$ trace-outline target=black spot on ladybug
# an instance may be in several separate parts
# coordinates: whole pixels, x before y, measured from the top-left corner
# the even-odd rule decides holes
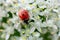
[[[25,20],[25,18],[22,19]]]

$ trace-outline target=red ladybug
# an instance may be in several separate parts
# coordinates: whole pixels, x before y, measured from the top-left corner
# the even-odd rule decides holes
[[[27,10],[25,9],[20,9],[20,11],[18,13],[19,18],[24,21],[24,20],[28,20],[29,18],[29,14]]]

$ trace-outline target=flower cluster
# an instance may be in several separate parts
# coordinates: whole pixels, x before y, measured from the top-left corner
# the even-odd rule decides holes
[[[60,0],[0,0],[0,40],[60,40]],[[28,11],[30,18],[29,16],[28,24],[27,24],[20,20],[19,15],[18,17],[18,13],[20,9],[26,9]]]

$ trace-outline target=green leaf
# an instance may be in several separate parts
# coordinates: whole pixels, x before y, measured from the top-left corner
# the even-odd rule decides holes
[[[34,31],[35,32],[39,32],[36,28]]]
[[[2,26],[0,26],[0,29],[4,29],[4,27]]]
[[[44,0],[46,1],[48,0]]]
[[[7,23],[8,18],[6,17],[2,17],[2,22]]]
[[[0,6],[3,6],[3,3],[0,3]]]
[[[29,22],[35,22],[32,18]]]
[[[13,16],[11,12],[10,11],[8,12],[9,18],[13,18]]]
[[[52,33],[48,32],[44,34],[41,34],[41,37],[43,37],[43,40],[50,40],[52,39],[48,36],[51,36],[51,34]]]
[[[52,40],[49,38],[47,38],[51,35],[50,32],[46,32],[48,33],[44,34],[44,39],[42,40]]]
[[[42,12],[46,10],[46,8],[40,8],[40,12]]]
[[[38,8],[39,8],[38,4],[37,7]]]
[[[21,25],[21,29],[26,29],[24,25],[22,23]]]
[[[16,15],[16,12],[13,14]]]
[[[29,3],[30,5],[34,3]]]
[[[20,32],[18,30],[14,29],[14,34],[10,34],[13,36],[20,36]]]
[[[46,16],[44,16],[38,15],[42,21],[42,22],[46,21]]]

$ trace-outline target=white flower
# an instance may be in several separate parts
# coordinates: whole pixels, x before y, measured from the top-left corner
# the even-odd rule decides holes
[[[10,36],[10,34],[6,34],[6,39],[4,40],[8,40]]]
[[[5,10],[0,9],[0,18],[5,17],[7,12],[3,11]]]
[[[43,40],[43,38],[38,38],[38,40]]]
[[[8,34],[13,34],[14,32],[14,28],[12,27],[7,27],[4,32],[6,32]]]
[[[59,12],[59,11],[55,9],[52,10],[57,13]]]
[[[38,38],[40,35],[41,34],[37,32],[33,32],[33,36],[34,36]]]
[[[52,40],[58,40],[58,35],[57,34],[53,34]]]
[[[60,15],[58,15],[59,17],[60,20]]]
[[[23,36],[18,39],[20,40],[27,40],[27,37],[25,36]]]
[[[54,20],[47,20],[47,26],[52,27],[53,24],[54,26]]]
[[[25,3],[33,3],[35,1],[33,0],[25,0]]]
[[[35,29],[35,27],[33,25],[30,29],[30,33],[33,33]]]
[[[32,40],[32,36],[29,36],[28,40]]]
[[[4,38],[5,40],[8,40],[9,39],[10,35],[14,33],[14,29],[18,30],[20,33],[21,36],[20,37],[14,36],[11,37],[11,40],[43,40],[44,37],[40,37],[41,35],[40,33],[45,34],[48,30],[52,34],[52,37],[51,38],[52,40],[58,40],[59,37],[60,37],[60,0],[46,0],[46,1],[45,0],[0,0],[0,3],[3,3],[3,6],[0,6],[0,25],[2,25],[4,29],[4,31],[2,32],[3,34],[1,35],[1,38]],[[34,22],[30,22],[28,20],[29,24],[26,27],[23,21],[23,24],[25,26],[26,29],[21,29],[22,26],[21,26],[20,22],[21,22],[21,20],[20,21],[18,16],[18,12],[20,9],[22,9],[22,8],[25,9],[29,11],[30,19],[29,19],[30,20],[30,19],[33,19],[34,20]],[[3,22],[1,22],[2,21],[2,17],[8,17],[9,15],[7,15],[7,12],[10,11],[12,14],[13,15],[13,18],[8,18],[8,20],[7,23],[3,23]],[[46,21],[44,21],[42,24],[40,17],[37,15],[46,16]],[[39,32],[35,32],[35,29],[37,29]],[[15,12],[17,12],[17,16],[16,15],[14,15]],[[39,8],[37,8],[37,4]],[[12,5],[12,7],[9,6]],[[12,22],[14,25],[12,25]],[[45,10],[44,8],[46,8]],[[42,10],[42,12],[40,10]],[[59,33],[57,34],[57,32]],[[48,28],[45,28],[48,27]],[[28,27],[28,26],[30,26]],[[47,30],[47,29],[49,29]],[[39,32],[41,32],[39,33]],[[6,15],[7,15],[7,16]],[[5,20],[5,19],[4,20]],[[24,33],[24,34],[23,34]],[[31,35],[32,34],[32,35]]]
[[[57,22],[56,20],[56,24],[60,29],[60,20],[58,20]]]

